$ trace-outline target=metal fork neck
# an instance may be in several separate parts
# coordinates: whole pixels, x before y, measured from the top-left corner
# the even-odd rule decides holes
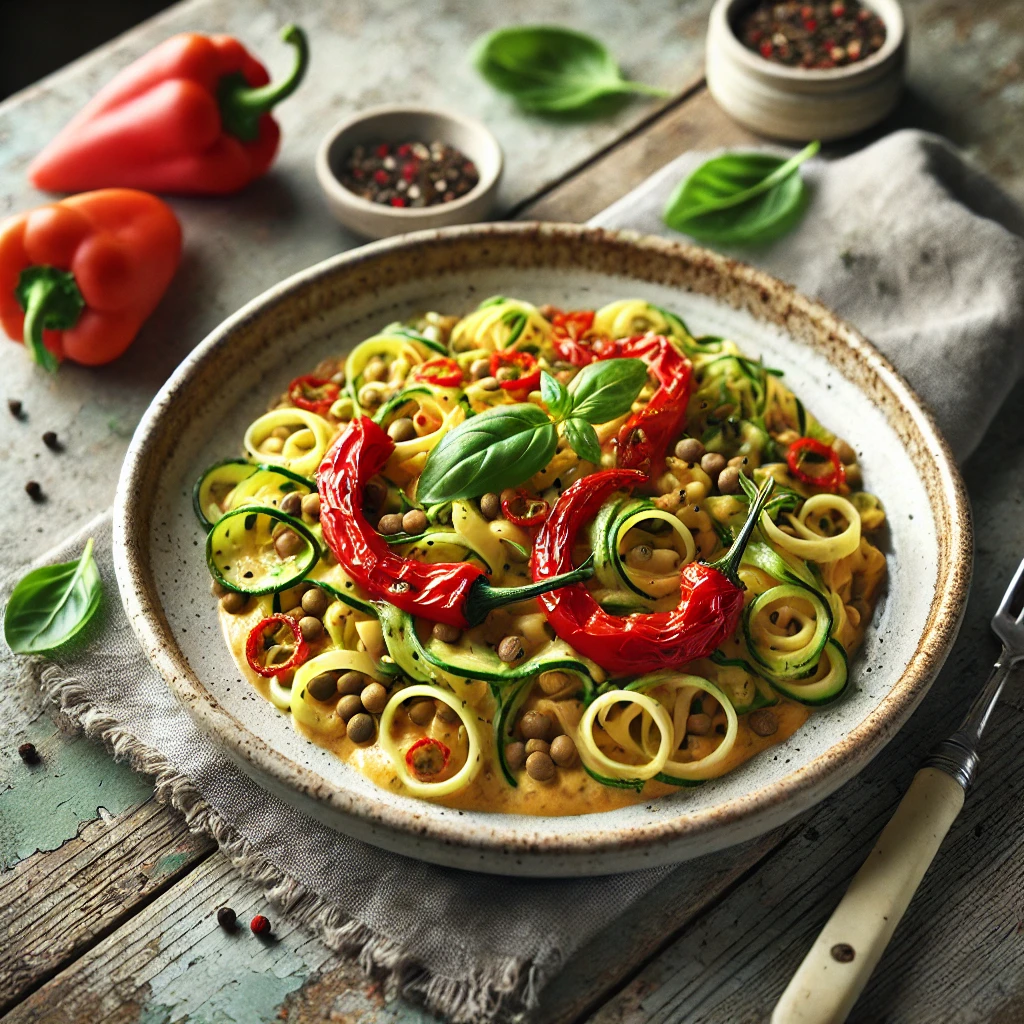
[[[978,747],[980,739],[1007,679],[1014,665],[1014,661],[1004,647],[984,687],[975,700],[957,731],[948,739],[938,744],[926,760],[923,766],[939,769],[953,777],[965,791],[969,790],[976,776],[979,762]]]

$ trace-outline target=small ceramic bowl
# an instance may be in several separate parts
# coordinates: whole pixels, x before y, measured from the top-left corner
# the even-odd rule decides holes
[[[707,40],[706,73],[708,88],[718,103],[736,121],[760,135],[791,141],[834,140],[853,135],[877,123],[894,108],[902,91],[906,53],[906,31],[903,13],[897,0],[869,0],[868,5],[886,25],[886,38],[881,50],[862,60],[832,69],[807,70],[777,64],[744,47],[733,26],[754,0],[718,0],[711,13]]]
[[[459,114],[424,107],[402,106],[381,106],[361,113],[336,125],[320,144],[316,159],[316,174],[332,213],[342,225],[365,237],[377,239],[423,229],[431,229],[486,220],[494,208],[503,167],[503,155],[496,138],[483,124]],[[416,208],[398,208],[371,202],[350,191],[340,181],[341,166],[356,145],[381,142],[400,143],[408,141],[441,142],[454,146],[474,162],[479,173],[478,184],[465,195],[446,203]]]

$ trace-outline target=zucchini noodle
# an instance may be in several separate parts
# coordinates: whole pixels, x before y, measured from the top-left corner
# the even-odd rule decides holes
[[[245,448],[256,461],[284,467],[303,476],[311,476],[319,466],[335,430],[326,419],[310,411],[296,408],[276,409],[261,416],[250,425],[244,437]],[[301,423],[301,428],[292,432],[285,442],[281,453],[260,451],[260,447],[278,427],[294,427]]]
[[[821,563],[835,561],[848,555],[858,549],[861,536],[861,518],[855,507],[846,499],[834,494],[819,494],[806,499],[798,515],[787,514],[786,519],[796,535],[787,534],[776,526],[767,513],[762,514],[760,528],[768,539],[785,550],[802,558]],[[813,517],[820,520],[832,512],[838,512],[847,522],[846,528],[836,536],[825,536],[809,527],[806,522]]]
[[[244,431],[244,456],[223,458],[200,475],[191,494],[225,637],[242,672],[302,733],[387,789],[461,809],[536,815],[589,813],[674,794],[723,775],[775,744],[788,744],[815,709],[839,699],[849,685],[850,666],[884,584],[887,559],[877,545],[886,510],[862,485],[856,438],[838,439],[789,388],[784,374],[725,337],[693,335],[680,315],[642,299],[626,297],[593,309],[548,306],[543,296],[497,296],[458,316],[432,311],[384,326],[348,351],[335,351],[313,367],[295,365],[291,382]],[[672,339],[642,346],[648,372],[629,409],[609,391],[590,406],[614,418],[591,424],[602,450],[597,465],[575,452],[564,425],[586,383],[581,366],[623,350],[610,341],[650,334]],[[474,479],[478,453],[464,450],[458,489],[419,483],[437,445],[459,452],[460,426],[475,415],[501,416],[512,406],[526,406],[551,458],[520,467],[499,427],[485,463],[500,469]],[[362,491],[349,523],[328,485],[318,491],[317,474],[334,441],[355,445],[363,416],[377,457],[370,477],[338,465]],[[769,476],[775,488],[736,568],[744,605],[713,604],[694,564],[720,562],[748,518],[751,501]],[[642,451],[641,430],[651,443],[650,477],[582,511],[579,528],[565,529],[566,493],[592,473],[621,468]],[[535,545],[542,530],[549,553],[552,528],[583,577],[561,601],[499,591],[531,585],[542,568]],[[720,644],[688,647],[704,656],[681,662],[692,612],[696,630]],[[796,455],[808,449],[831,473],[811,479]],[[555,416],[552,386],[543,371],[574,395]],[[328,550],[319,519],[327,507],[332,517]],[[675,629],[680,647],[653,646]],[[385,599],[390,592],[407,594],[400,609]],[[618,444],[628,423],[630,445]]]
[[[379,727],[379,744],[390,759],[394,770],[406,789],[414,795],[424,797],[438,797],[454,793],[468,785],[478,773],[481,763],[481,743],[475,712],[466,710],[458,699],[448,690],[427,684],[414,684],[398,691],[392,696],[381,715]],[[426,697],[442,701],[459,717],[468,747],[465,763],[452,777],[435,783],[425,782],[410,774],[405,762],[405,755],[399,748],[392,735],[392,726],[395,714],[402,703],[413,697]]]
[[[582,761],[593,771],[619,779],[650,780],[664,769],[672,749],[673,727],[667,711],[659,702],[642,693],[626,690],[611,690],[597,697],[584,712],[575,737]],[[642,764],[630,764],[608,757],[598,746],[593,734],[595,725],[600,725],[615,742],[626,751],[648,759]],[[658,748],[651,753],[647,744],[638,744],[630,734],[630,724],[645,712],[659,732]],[[629,705],[616,717],[610,717],[619,703]]]

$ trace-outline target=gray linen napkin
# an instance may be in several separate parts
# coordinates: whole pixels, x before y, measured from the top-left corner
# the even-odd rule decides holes
[[[850,321],[890,359],[929,406],[960,462],[975,448],[1024,367],[1024,212],[990,179],[969,164],[950,143],[938,136],[905,129],[841,160],[812,160],[801,170],[810,188],[810,202],[798,229],[767,246],[724,250],[797,286]],[[593,224],[682,238],[663,224],[660,216],[675,185],[712,154],[690,152],[672,162],[593,220]]]
[[[331,948],[358,956],[362,965],[407,997],[417,998],[455,1024],[522,1019],[535,1004],[540,991],[570,955],[666,877],[671,868],[595,879],[546,881],[500,878],[433,867],[361,844],[323,827],[258,789],[205,740],[146,661],[120,607],[111,566],[110,515],[103,515],[48,556],[47,562],[75,558],[92,535],[107,595],[103,616],[84,647],[48,662],[28,662],[44,691],[87,730],[138,769],[156,776],[159,792],[185,812],[192,827],[212,833],[240,870],[261,884],[280,911],[315,930]],[[908,376],[932,405],[961,457],[974,446],[1020,369],[1024,243],[1017,234],[1024,219],[988,180],[969,168],[941,139],[903,132],[844,160],[807,168],[816,195],[798,232],[765,250],[742,256],[800,284],[861,326]],[[670,235],[658,219],[666,197],[678,179],[705,156],[682,157],[595,221]],[[4,648],[0,653],[0,671],[8,679],[25,668]],[[4,604],[14,580],[0,585]]]

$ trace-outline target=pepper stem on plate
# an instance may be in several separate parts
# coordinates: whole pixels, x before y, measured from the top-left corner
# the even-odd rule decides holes
[[[464,609],[464,615],[470,627],[480,624],[493,609],[506,605],[521,602],[569,585],[582,582],[594,575],[594,558],[592,554],[581,566],[572,570],[529,585],[514,587],[493,587],[481,576],[469,590]]]
[[[43,329],[67,330],[76,324],[85,305],[84,300],[72,273],[48,266],[35,266],[22,270],[16,292],[17,298],[25,313],[23,332],[25,344],[34,360],[50,372],[56,372],[59,365],[57,358],[44,346]]]
[[[738,569],[747,543],[772,493],[775,482],[773,477],[767,476],[751,502],[747,518],[740,531],[725,555],[710,565],[724,575],[737,586],[741,586],[738,576]]]
[[[253,141],[259,137],[259,119],[297,89],[305,75],[309,59],[308,41],[304,31],[293,23],[282,29],[281,38],[295,48],[295,62],[289,75],[279,82],[272,82],[260,87],[250,87],[242,75],[237,73],[224,77],[218,89],[218,99],[223,127],[226,132],[244,141]]]

